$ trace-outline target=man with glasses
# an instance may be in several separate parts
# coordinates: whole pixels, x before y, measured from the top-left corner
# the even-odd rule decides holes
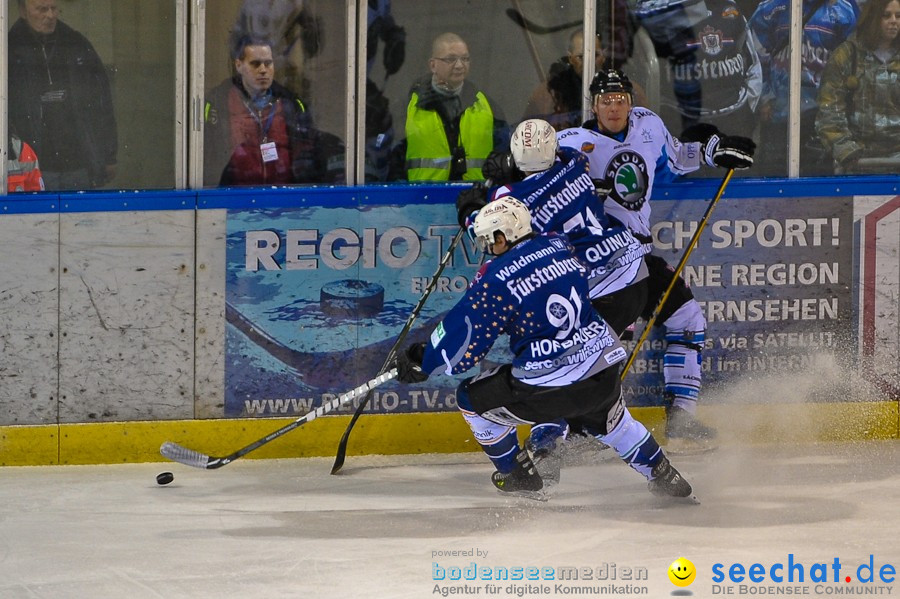
[[[411,181],[483,181],[482,166],[486,157],[495,149],[507,150],[509,135],[508,126],[499,110],[498,105],[467,79],[470,67],[470,54],[466,42],[455,33],[443,33],[435,39],[432,46],[432,55],[428,62],[431,73],[413,83],[405,127],[406,138],[394,149],[390,179],[407,179]]]
[[[9,121],[25,142],[32,146],[40,157],[45,186],[49,190],[81,190],[100,187],[113,178],[117,159],[117,131],[110,85],[104,66],[91,43],[81,34],[59,20],[58,0],[18,0],[20,17],[9,31]]]

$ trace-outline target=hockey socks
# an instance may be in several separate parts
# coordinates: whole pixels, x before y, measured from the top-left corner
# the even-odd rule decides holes
[[[625,463],[651,481],[654,467],[664,458],[663,452],[656,441],[644,425],[634,419],[626,408],[618,425],[609,433],[605,435],[598,435],[597,438],[603,443],[610,446],[615,450]]]
[[[691,414],[695,413],[702,380],[702,349],[705,342],[705,320],[697,302],[692,299],[681,306],[663,323],[666,328],[666,348],[664,358],[665,395],[672,405],[677,406]]]
[[[466,391],[462,385],[458,389],[457,397],[458,407],[477,441],[500,473],[511,473],[516,467],[516,456],[520,450],[515,426],[498,424],[490,421],[473,411]]]

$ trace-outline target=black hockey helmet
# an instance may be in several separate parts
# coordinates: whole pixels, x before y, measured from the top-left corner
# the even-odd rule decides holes
[[[611,93],[622,93],[633,94],[633,85],[624,73],[615,69],[609,69],[597,72],[591,82],[589,89],[592,97],[602,94]]]

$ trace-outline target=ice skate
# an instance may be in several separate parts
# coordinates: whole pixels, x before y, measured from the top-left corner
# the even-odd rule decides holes
[[[693,489],[688,481],[672,466],[667,457],[663,456],[661,460],[653,469],[651,475],[653,478],[648,483],[648,489],[653,495],[660,497],[671,498],[689,503],[699,504],[700,502],[693,493]]]
[[[717,449],[716,441],[717,431],[713,428],[702,423],[686,410],[676,406],[671,406],[666,409],[666,436],[668,440],[667,450],[669,453],[685,455],[703,453]]]
[[[538,449],[533,452],[533,462],[537,471],[543,482],[544,489],[548,490],[559,483],[563,456],[563,443],[558,442],[552,447]]]
[[[544,490],[544,482],[529,454],[527,450],[523,449],[517,454],[515,459],[516,465],[514,470],[508,473],[494,472],[491,480],[500,493],[518,496],[540,501],[547,501],[548,497]]]

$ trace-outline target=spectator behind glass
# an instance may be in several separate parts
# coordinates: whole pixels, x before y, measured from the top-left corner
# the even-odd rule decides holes
[[[8,186],[8,193],[36,191],[43,191],[45,187],[37,156],[31,147],[12,132],[9,132],[9,152],[7,162]]]
[[[249,36],[270,40],[272,44],[275,70],[279,73],[281,84],[299,96],[309,96],[309,82],[302,71],[305,61],[317,55],[321,45],[321,24],[318,18],[313,15],[303,0],[243,0],[240,11],[232,31],[229,43],[229,48],[235,48],[241,39]]]
[[[824,72],[819,93],[819,111],[815,127],[825,146],[832,153],[836,173],[900,173],[900,57],[900,0],[866,0],[854,37],[843,43],[832,53]]]
[[[55,191],[92,189],[102,186],[115,176],[117,151],[117,131],[110,85],[104,66],[91,43],[82,35],[58,19],[60,12],[57,0],[18,0],[20,16],[9,31],[9,120],[11,125],[41,158],[46,189]]]
[[[567,54],[551,65],[547,82],[539,85],[531,94],[522,119],[539,118],[548,122],[558,131],[568,128],[580,126],[584,122],[582,81],[584,65],[583,58],[583,30],[578,30],[570,34]],[[597,35],[595,45],[595,72],[601,71],[605,63],[605,55],[602,49],[601,37]],[[635,105],[647,106],[646,95],[640,85],[635,85],[634,97]]]
[[[204,185],[248,185],[339,182],[343,172],[329,172],[329,162],[344,154],[342,144],[334,137],[316,130],[307,107],[300,98],[274,80],[275,70],[271,42],[261,38],[247,37],[240,39],[234,52],[235,76],[223,82],[209,93],[204,112]]]
[[[467,44],[456,33],[443,33],[433,40],[431,57],[428,62],[431,73],[415,81],[411,89],[405,126],[406,137],[392,151],[390,180],[405,179],[412,181],[470,181],[483,180],[482,166],[486,157],[494,150],[507,151],[510,132],[497,103],[467,80],[471,60]]]
[[[394,141],[394,130],[389,101],[372,77],[378,50],[379,42],[383,42],[383,53],[384,81],[399,70],[405,59],[405,30],[396,24],[391,13],[391,0],[368,0],[367,35],[367,62],[365,135],[366,139],[365,162],[365,181],[386,181],[389,173],[390,152]]]
[[[764,0],[750,18],[750,26],[759,44],[759,53],[763,69],[763,93],[759,113],[761,123],[760,146],[766,150],[760,153],[755,170],[757,175],[785,176],[787,169],[787,122],[788,118],[790,55],[789,43],[790,21],[790,0]],[[818,86],[830,53],[850,35],[855,27],[859,11],[855,0],[803,0],[803,25],[801,71],[800,175],[826,175],[831,173],[830,163],[815,132]]]

